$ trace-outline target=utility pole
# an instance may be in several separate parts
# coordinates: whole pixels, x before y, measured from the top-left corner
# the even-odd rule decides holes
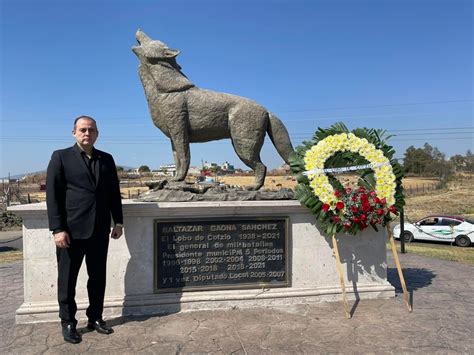
[[[406,253],[405,247],[404,230],[404,209],[402,209],[400,215],[400,235],[399,237],[400,239],[401,253],[404,254]]]
[[[10,171],[8,174],[8,183],[7,188],[5,192],[6,196],[6,203],[7,207],[10,206],[11,195],[10,190]]]

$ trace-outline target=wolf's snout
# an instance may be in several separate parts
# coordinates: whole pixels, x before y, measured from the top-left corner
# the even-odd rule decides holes
[[[151,40],[144,32],[139,29],[138,29],[136,33],[136,37],[137,41],[140,45],[143,44],[150,42]]]

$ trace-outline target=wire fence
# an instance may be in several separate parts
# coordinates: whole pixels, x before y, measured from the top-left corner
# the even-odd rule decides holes
[[[38,179],[33,182],[29,181],[16,180],[12,179],[4,179],[0,184],[0,206],[2,210],[11,205],[36,203],[39,202],[44,202],[46,199],[46,188],[45,177],[42,179]],[[120,187],[122,199],[135,199],[140,197],[144,193],[149,190],[148,184],[152,176],[147,177],[135,178],[134,179],[128,178],[121,179]]]
[[[446,187],[446,182],[442,181],[436,181],[431,183],[411,184],[408,187],[404,188],[405,195],[408,196],[412,196],[423,195],[433,191],[437,191],[442,189]]]

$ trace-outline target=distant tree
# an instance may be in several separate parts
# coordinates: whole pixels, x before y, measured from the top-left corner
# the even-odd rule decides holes
[[[138,168],[138,172],[142,173],[145,172],[149,172],[151,171],[149,167],[147,165],[143,165]]]
[[[214,165],[210,167],[209,170],[210,171],[214,174],[215,178],[216,183],[217,181],[218,172],[220,171],[220,167],[218,166],[214,166]]]
[[[429,157],[429,163],[425,172],[427,175],[431,175],[438,176],[441,178],[445,178],[450,175],[453,169],[451,164],[445,160],[445,154],[441,153],[436,147],[433,147],[427,143],[425,143],[423,148]]]
[[[458,172],[467,170],[467,166],[466,157],[463,156],[459,154],[455,154],[457,155],[452,156],[449,161],[450,161],[456,171]]]
[[[465,157],[466,165],[466,171],[470,172],[474,172],[474,154],[470,151],[472,150],[468,150]]]
[[[429,163],[430,159],[429,155],[423,149],[419,148],[415,148],[414,146],[409,146],[405,152],[404,157],[404,163],[403,165],[406,173],[421,175],[426,169]]]
[[[404,166],[406,173],[410,173],[418,175],[438,176],[443,179],[447,178],[452,174],[453,168],[453,163],[445,160],[445,154],[441,153],[438,148],[434,147],[427,143],[425,143],[422,149],[411,146],[406,150],[404,158]]]

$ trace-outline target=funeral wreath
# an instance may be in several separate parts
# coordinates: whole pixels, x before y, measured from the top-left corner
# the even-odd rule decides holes
[[[342,123],[337,123],[326,129],[318,128],[311,141],[305,141],[298,147],[290,158],[290,165],[293,173],[296,177],[298,184],[295,189],[296,198],[315,215],[327,234],[333,234],[341,232],[356,234],[369,226],[377,230],[377,225],[385,226],[392,220],[393,215],[397,215],[404,205],[402,182],[403,173],[401,167],[393,156],[395,152],[386,142],[385,131],[366,128],[358,128],[351,131]],[[352,172],[359,174],[357,178],[357,186],[344,186],[337,178],[337,174]]]

